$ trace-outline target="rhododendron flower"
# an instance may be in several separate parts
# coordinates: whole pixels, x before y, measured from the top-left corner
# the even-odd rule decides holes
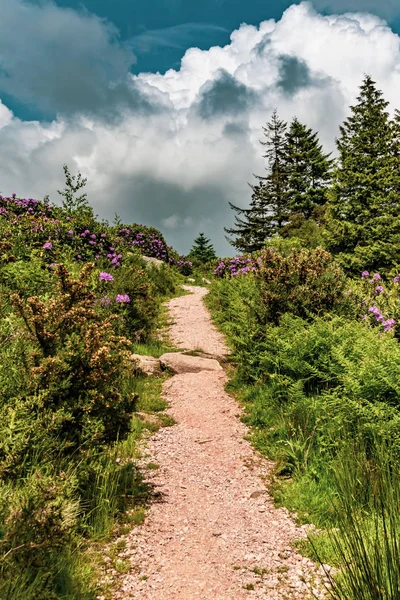
[[[110,281],[114,281],[114,277],[110,274],[106,272],[101,272],[99,275],[99,279],[101,280]]]
[[[129,303],[130,301],[130,297],[126,294],[119,294],[115,297],[115,301],[121,303]]]
[[[46,242],[43,246],[44,249],[52,249],[52,243],[50,242]]]
[[[389,319],[383,322],[384,330],[387,331],[392,331],[396,323],[395,319],[391,318],[393,319]]]
[[[400,274],[398,274],[398,275],[394,277],[393,282],[395,283],[399,283],[400,281]]]
[[[374,291],[375,291],[376,294],[380,294],[380,293],[384,292],[384,287],[381,285],[380,285],[376,287]]]
[[[366,270],[362,272],[361,277],[364,279],[368,277],[369,277],[370,274],[368,270],[367,272]]]
[[[381,275],[379,273],[375,273],[372,277],[372,279],[376,281],[380,281],[381,279]]]

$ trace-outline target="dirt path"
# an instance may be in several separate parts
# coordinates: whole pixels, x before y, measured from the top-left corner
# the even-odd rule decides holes
[[[170,405],[169,413],[178,422],[175,426],[162,429],[151,438],[149,445],[150,460],[160,465],[159,470],[148,471],[148,478],[161,495],[162,501],[153,504],[143,526],[135,528],[128,536],[125,554],[131,561],[132,569],[122,580],[116,599],[167,600],[232,600],[259,598],[274,600],[311,598],[310,588],[314,587],[314,570],[311,562],[295,553],[290,544],[291,539],[304,536],[304,530],[297,527],[284,509],[276,509],[265,491],[263,480],[270,467],[268,462],[260,458],[243,438],[248,431],[238,418],[239,406],[224,390],[226,372],[203,372],[174,376],[165,383],[164,394]],[[222,355],[228,353],[222,335],[217,332],[202,301],[206,290],[192,286],[190,295],[170,300],[169,309],[173,323],[170,334],[177,347]]]

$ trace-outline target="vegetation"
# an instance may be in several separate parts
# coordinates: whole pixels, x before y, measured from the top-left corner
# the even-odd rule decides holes
[[[254,189],[249,209],[233,207],[237,214],[233,244],[246,254],[219,261],[214,273],[215,279],[207,301],[217,323],[228,336],[236,369],[229,387],[245,405],[245,420],[251,427],[251,437],[256,447],[276,462],[271,488],[276,500],[296,512],[300,521],[314,523],[320,530],[303,550],[322,563],[336,567],[325,571],[329,582],[328,596],[338,600],[396,600],[400,595],[399,520],[400,482],[400,332],[399,177],[400,169],[399,136],[400,112],[390,118],[387,103],[371,78],[365,76],[356,105],[352,107],[337,139],[338,159],[334,162],[323,151],[314,133],[294,119],[289,127],[274,114],[267,128],[267,174]]]
[[[192,247],[189,254],[189,258],[195,262],[201,265],[207,263],[216,259],[216,254],[213,246],[209,239],[203,234],[205,233],[200,233],[198,237],[195,239]]]
[[[118,220],[113,226],[96,219],[82,189],[86,182],[80,175],[73,177],[65,166],[66,182],[62,206],[53,205],[48,201],[0,197],[0,478],[0,597],[9,600],[19,597],[35,600],[96,598],[92,569],[87,549],[92,541],[103,539],[113,531],[117,516],[144,502],[146,492],[133,459],[138,437],[147,425],[136,413],[162,410],[165,406],[158,397],[159,383],[145,381],[134,373],[129,357],[132,352],[153,346],[159,354],[161,342],[151,341],[162,320],[162,300],[176,294],[182,277],[171,264],[170,251],[161,235],[154,229],[138,225],[123,226]],[[162,266],[149,268],[142,258],[143,254],[163,260]]]
[[[325,250],[295,250],[285,258],[274,251],[265,250],[255,262],[256,268],[214,281],[208,302],[216,320],[228,336],[237,368],[230,387],[244,403],[247,423],[252,426],[252,439],[257,448],[276,461],[276,478],[273,488],[276,499],[298,513],[299,518],[332,531],[328,556],[322,554],[321,561],[352,566],[342,571],[346,575],[332,580],[335,597],[340,599],[379,598],[396,598],[397,576],[391,570],[398,569],[397,541],[399,533],[398,513],[400,437],[400,348],[397,337],[399,289],[398,278],[392,283],[384,282],[379,274],[367,275],[358,280],[349,280]]]
[[[253,192],[249,208],[240,208],[230,203],[231,208],[235,211],[235,227],[224,229],[230,236],[229,240],[235,248],[244,252],[252,252],[262,249],[266,240],[284,229],[295,214],[309,220],[315,209],[325,204],[327,199],[327,186],[331,179],[332,161],[323,151],[318,139],[317,134],[294,118],[288,128],[286,123],[280,119],[275,110],[269,123],[263,129],[266,140],[260,143],[266,147],[267,176],[257,176],[259,183],[251,187]]]
[[[360,91],[357,105],[351,107],[351,115],[342,125],[337,143],[339,154],[339,162],[330,205],[331,216],[328,228],[328,245],[338,256],[339,261],[354,272],[367,268],[371,270],[389,270],[398,265],[400,260],[399,247],[400,235],[399,231],[400,205],[399,200],[400,156],[398,152],[399,136],[398,117],[391,121],[387,109],[388,105],[370,77],[366,77]]]

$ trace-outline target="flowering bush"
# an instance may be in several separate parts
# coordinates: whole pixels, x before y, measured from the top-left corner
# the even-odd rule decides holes
[[[313,250],[295,250],[287,257],[282,256],[272,249],[265,249],[260,256],[258,266],[258,276],[260,280],[264,303],[267,311],[268,319],[277,324],[282,315],[289,312],[297,316],[308,319],[333,310],[339,311],[351,302],[346,292],[346,279],[340,267],[335,264],[330,253],[320,248]]]
[[[241,256],[237,256],[233,258],[227,258],[220,260],[214,272],[215,277],[224,277],[229,276],[236,277],[237,275],[244,274],[251,272],[257,271],[258,265],[257,260],[252,257]]]
[[[391,282],[389,279],[385,283],[380,273],[371,274],[367,271],[363,271],[361,275],[363,298],[362,304],[364,308],[367,308],[367,312],[362,317],[364,321],[368,321],[372,324],[382,327],[385,332],[391,332],[395,331],[400,318],[400,275],[395,276]]]
[[[164,239],[160,232],[153,228],[135,224],[117,229],[116,234],[121,243],[131,249],[138,249],[143,255],[156,258],[163,261],[168,262],[168,248]]]
[[[180,273],[185,276],[188,276],[192,274],[193,270],[193,262],[189,260],[185,257],[184,256],[180,258],[179,259],[175,264],[175,266]]]

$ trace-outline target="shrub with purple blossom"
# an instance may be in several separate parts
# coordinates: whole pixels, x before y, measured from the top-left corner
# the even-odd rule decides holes
[[[162,234],[154,228],[136,224],[132,224],[121,228],[117,228],[116,235],[121,244],[132,250],[136,249],[140,251],[140,253],[146,256],[153,257],[168,262],[169,257],[168,252],[168,248]]]
[[[219,278],[224,277],[230,276],[235,277],[238,275],[245,275],[251,272],[256,272],[258,268],[258,263],[256,258],[242,255],[231,258],[224,258],[219,261],[217,266],[214,271],[214,275]]]

